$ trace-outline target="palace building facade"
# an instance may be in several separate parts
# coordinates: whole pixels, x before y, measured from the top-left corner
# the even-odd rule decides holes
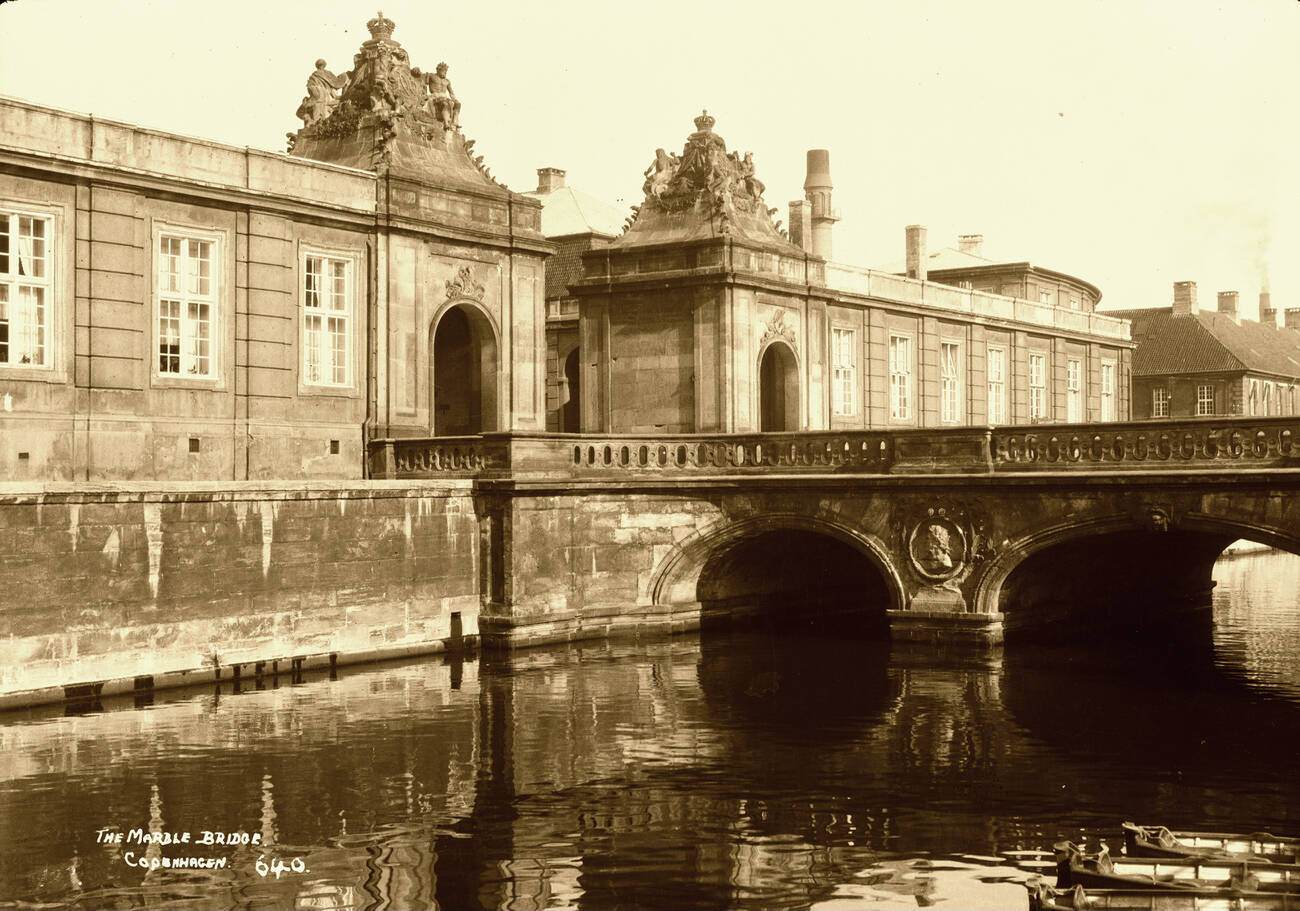
[[[623,235],[583,254],[583,277],[567,287],[579,304],[582,431],[606,433],[730,433],[1126,420],[1132,348],[1127,322],[1092,311],[1101,293],[1086,281],[1024,263],[1001,265],[979,260],[952,284],[930,280],[923,226],[906,228],[907,274],[871,270],[831,261],[833,222],[837,221],[827,150],[809,151],[805,198],[789,204],[790,231],[777,230],[751,155],[730,152],[705,111],[678,156],[659,149],[645,177],[644,199]],[[1002,294],[973,287],[971,278],[981,276]]]
[[[414,69],[383,15],[373,20],[349,74],[334,77],[319,60],[298,113],[304,124],[285,155],[232,147],[0,98],[0,477],[12,480],[344,478],[362,476],[366,441],[378,437],[545,429],[544,259],[553,248],[540,233],[540,204],[493,181],[458,125],[459,106],[442,65],[434,74]]]
[[[460,126],[460,109],[445,63],[423,72],[393,38],[394,22],[379,15],[347,72],[336,76],[321,59],[310,74],[287,155],[237,148],[0,97],[0,478],[19,481],[330,479],[364,477],[372,440],[491,433],[670,433],[779,431],[1126,419],[1131,346],[1127,323],[1093,312],[1092,285],[1041,269],[1064,289],[1049,301],[956,277],[948,285],[925,275],[924,229],[908,228],[908,275],[832,262],[833,206],[828,153],[811,152],[805,199],[791,204],[789,231],[777,230],[751,155],[728,152],[711,115],[702,114],[679,156],[660,149],[645,176],[644,200],[624,227],[615,209],[563,186],[563,172],[545,168],[537,191],[514,193],[493,178]]]

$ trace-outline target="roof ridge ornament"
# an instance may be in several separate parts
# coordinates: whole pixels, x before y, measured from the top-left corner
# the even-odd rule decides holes
[[[506,189],[483,164],[482,156],[472,156],[472,142],[464,138],[460,122],[461,105],[448,78],[448,64],[440,61],[431,73],[412,66],[408,52],[392,37],[396,24],[381,11],[366,23],[371,37],[361,43],[349,72],[337,76],[327,70],[325,60],[318,60],[307,84],[307,92],[296,113],[304,127],[289,137],[289,151],[299,156],[347,164],[378,171],[395,167],[416,172],[447,168],[474,182],[481,180],[492,186]]]
[[[753,153],[728,152],[724,138],[712,130],[717,119],[705,109],[694,119],[695,131],[689,135],[680,156],[657,148],[654,160],[644,172],[644,202],[635,211],[627,232],[631,234],[644,219],[654,220],[656,215],[676,215],[691,212],[713,221],[717,233],[729,236],[739,233],[757,234],[767,240],[785,243],[773,224],[770,210],[762,198],[766,186],[756,177]],[[737,224],[742,220],[748,224],[746,229],[738,231]]]
[[[373,41],[385,41],[390,40],[395,29],[395,25],[394,21],[384,16],[381,9],[375,18],[368,21],[366,25],[371,35]]]

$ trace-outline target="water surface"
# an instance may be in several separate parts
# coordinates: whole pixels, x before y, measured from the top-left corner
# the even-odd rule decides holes
[[[1217,567],[1214,640],[1121,647],[1103,641],[1062,648],[1011,646],[991,656],[938,655],[877,642],[753,632],[710,633],[649,642],[526,652],[512,658],[430,659],[236,693],[226,689],[159,694],[155,704],[48,709],[0,717],[0,906],[103,908],[450,909],[888,909],[938,905],[961,909],[1025,907],[1022,883],[1044,866],[1041,852],[1062,838],[1112,845],[1121,819],[1226,830],[1300,831],[1300,784],[1293,767],[1300,717],[1300,558],[1266,552],[1224,559]],[[257,835],[256,847],[102,844],[95,832],[105,829]],[[226,858],[226,870],[145,870],[127,864],[130,859],[190,856]],[[259,862],[284,864],[288,872],[259,874]]]

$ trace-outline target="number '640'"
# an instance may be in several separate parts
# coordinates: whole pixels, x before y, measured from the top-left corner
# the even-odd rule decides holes
[[[279,858],[274,858],[267,862],[264,855],[260,855],[255,864],[255,869],[260,876],[265,877],[272,874],[278,879],[284,873],[302,873],[306,872],[305,862],[300,858],[295,857],[287,863]]]

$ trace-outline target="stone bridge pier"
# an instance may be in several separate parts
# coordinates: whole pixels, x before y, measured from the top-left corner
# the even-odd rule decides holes
[[[482,633],[485,645],[507,647],[640,632],[689,630],[723,623],[762,622],[792,629],[811,623],[833,623],[855,633],[938,643],[999,643],[1005,638],[1202,633],[1208,628],[1212,564],[1227,545],[1240,537],[1300,553],[1300,451],[1293,447],[1300,419],[1108,425],[1103,428],[971,430],[662,438],[498,438],[437,448],[436,441],[390,441],[382,464],[398,477],[473,472],[481,524]]]

